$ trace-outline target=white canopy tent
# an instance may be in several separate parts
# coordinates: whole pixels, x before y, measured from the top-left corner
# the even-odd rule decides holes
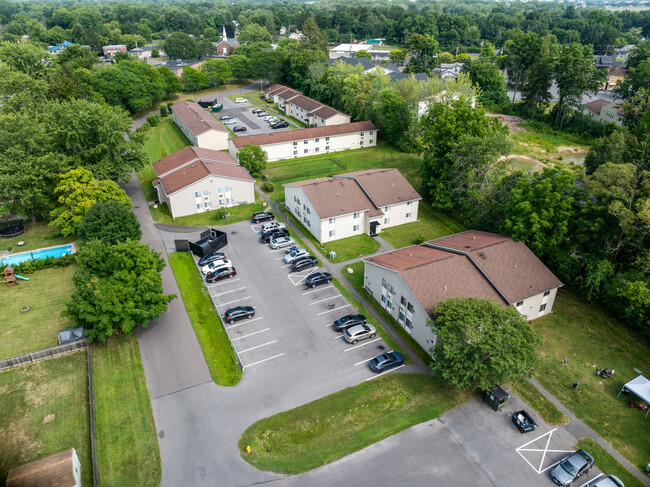
[[[630,392],[634,394],[645,401],[646,403],[650,403],[650,380],[641,375],[636,378],[632,380],[625,384],[619,393],[618,397],[621,393],[626,392]],[[646,418],[650,411],[649,407],[646,413]]]

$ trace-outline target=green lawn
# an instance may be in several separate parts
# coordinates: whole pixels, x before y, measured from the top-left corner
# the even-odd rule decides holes
[[[146,198],[151,201],[155,200],[158,196],[153,191],[153,187],[151,183],[156,177],[152,164],[158,160],[183,148],[190,145],[189,141],[186,137],[175,124],[172,117],[169,116],[160,121],[159,125],[150,128],[148,132],[149,136],[144,146],[144,150],[148,157],[149,163],[137,172],[138,178]]]
[[[76,236],[69,236],[65,237],[58,235],[58,228],[48,227],[47,223],[35,222],[27,224],[27,228],[25,232],[15,237],[5,238],[0,237],[0,251],[6,250],[11,247],[13,253],[18,253],[48,247],[67,244],[76,240]],[[16,245],[22,240],[25,244],[21,246]]]
[[[509,381],[508,384],[516,394],[534,410],[547,424],[555,426],[567,424],[570,419],[528,381],[522,378],[517,378]]]
[[[126,485],[149,486],[159,486],[161,478],[161,465],[158,441],[149,394],[142,366],[137,338],[132,335],[127,337],[118,335],[108,339],[106,343],[93,343],[92,349],[93,384],[99,484],[103,486],[121,486]]]
[[[580,297],[566,290],[559,290],[553,309],[553,314],[533,321],[532,326],[542,338],[541,363],[535,376],[540,383],[577,416],[608,442],[620,453],[640,469],[644,469],[650,458],[650,422],[639,409],[630,409],[626,403],[631,399],[638,401],[636,397],[623,395],[616,397],[624,383],[640,375],[634,369],[639,369],[647,375],[650,370],[650,345],[648,341],[605,312],[595,303],[586,303]],[[593,374],[598,366],[615,369],[614,378],[603,379]],[[578,390],[571,389],[574,380],[581,380]],[[569,360],[566,366],[561,365],[565,357]]]
[[[184,304],[202,349],[213,380],[218,384],[224,386],[236,385],[240,381],[242,372],[237,363],[236,355],[224,326],[205,287],[202,283],[202,279],[191,254],[176,252],[169,255],[169,261],[179,287]]]
[[[338,392],[302,406],[259,421],[248,428],[239,440],[239,446],[242,457],[258,469],[288,474],[302,473],[332,462],[417,424],[433,419],[471,398],[471,394],[456,393],[455,389],[443,385],[439,379],[427,375],[393,373]],[[246,446],[251,446],[251,453],[245,453]]]
[[[415,353],[427,364],[431,363],[431,355],[419,345],[415,340],[390,314],[386,312],[376,300],[365,291],[364,286],[364,263],[360,261],[345,267],[342,272],[345,277],[359,294],[365,297],[366,299],[380,316],[401,336]],[[353,270],[352,275],[347,271],[348,267]]]
[[[419,169],[421,164],[421,156],[400,152],[384,142],[379,142],[376,147],[337,152],[331,154],[296,158],[268,163],[265,173],[275,185],[275,191],[269,196],[276,202],[284,202],[284,189],[282,185],[290,182],[329,176],[366,169],[377,168],[397,168],[406,179],[417,189],[420,185]]]
[[[69,300],[74,290],[72,277],[76,269],[75,265],[64,267],[39,270],[29,275],[30,281],[19,280],[18,286],[8,287],[4,282],[0,283],[0,300],[3,304],[2,309],[2,318],[0,322],[0,358],[7,358],[53,346],[58,344],[57,332],[61,330],[72,327],[73,323],[67,318],[61,316],[61,312],[65,309],[65,301]],[[26,305],[32,308],[27,312],[22,312],[21,308]]]
[[[427,203],[420,201],[418,212],[418,221],[384,229],[383,228],[380,236],[396,248],[400,248],[415,244],[420,240],[427,241],[448,235],[465,231],[465,227],[448,215],[435,210]]]
[[[253,213],[265,210],[267,208],[262,200],[256,192],[255,195],[256,203],[231,207],[223,209],[223,213],[230,213],[231,218],[221,218],[219,211],[212,211],[190,215],[173,219],[166,204],[160,204],[157,209],[150,205],[149,207],[154,222],[164,224],[184,226],[218,226],[225,225],[249,219]]]
[[[586,437],[579,440],[577,444],[577,448],[581,448],[586,450],[594,456],[596,466],[606,475],[612,474],[616,476],[623,482],[626,487],[643,487],[644,484],[634,476],[622,465],[593,439]]]
[[[86,352],[82,351],[8,370],[0,373],[0,390],[2,394],[2,406],[0,410],[0,486],[4,486],[9,469],[74,447],[81,463],[82,482],[85,487],[92,487],[92,470],[88,403],[88,380]]]

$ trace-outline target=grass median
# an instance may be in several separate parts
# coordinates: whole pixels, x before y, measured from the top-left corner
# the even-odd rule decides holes
[[[228,335],[209,295],[202,281],[200,274],[190,253],[176,252],[169,255],[169,261],[179,287],[184,304],[189,317],[202,349],[213,380],[218,384],[224,386],[232,386],[238,384],[241,378],[242,372],[237,363],[237,359]]]
[[[247,462],[259,469],[288,474],[299,474],[332,462],[415,425],[435,418],[473,397],[471,393],[459,393],[453,388],[446,386],[437,378],[430,375],[393,373],[343,390],[292,410],[283,412],[255,423],[245,431],[239,441],[240,454]],[[251,446],[251,453],[246,453],[246,446]]]
[[[149,394],[147,387],[137,339],[135,335],[129,336],[117,336],[110,338],[104,343],[96,343],[92,344],[93,389],[95,408],[95,418],[98,458],[98,475],[100,485],[136,485],[144,487],[160,485],[161,475],[161,462],[158,441]]]
[[[619,478],[624,483],[625,487],[643,487],[643,483],[633,475],[610,454],[593,439],[588,436],[579,440],[576,447],[584,449],[594,456],[596,466],[606,475],[612,474]]]
[[[559,426],[567,424],[570,419],[528,381],[522,378],[511,379],[508,384],[518,396],[532,408],[548,425]]]

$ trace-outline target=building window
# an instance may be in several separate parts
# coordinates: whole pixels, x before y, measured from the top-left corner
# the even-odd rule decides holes
[[[407,204],[408,207],[412,206],[412,201],[408,201]]]
[[[393,305],[392,300],[389,300],[387,303],[387,307],[390,311],[391,310],[393,309]]]
[[[398,318],[398,322],[403,323],[404,323],[405,317],[405,315],[402,309],[399,310]]]
[[[360,142],[361,147],[362,146],[364,145],[364,141],[362,139]]]
[[[226,186],[225,189],[226,192],[231,192],[232,190],[233,189],[229,186]]]
[[[195,193],[195,197],[199,198],[201,197],[201,193],[202,192],[198,191],[196,192]]]
[[[546,291],[545,293],[544,291],[543,297],[546,297],[550,295],[550,291]]]
[[[316,147],[315,150],[315,152],[319,152],[319,147]]]
[[[298,143],[295,141],[293,143],[294,146],[297,146]]]
[[[402,295],[400,299],[400,303],[402,306],[406,306],[407,305],[407,301],[405,297],[403,296]]]
[[[335,222],[335,217],[331,217],[333,218],[329,218],[329,224],[334,224]]]
[[[516,303],[516,306],[517,308],[523,306],[524,301],[523,303],[523,301],[520,301]]]
[[[373,133],[375,132],[371,130],[369,133],[371,135],[375,134]]]
[[[210,203],[209,202],[205,202],[204,205],[205,208],[209,208],[210,207]]]
[[[308,140],[304,140],[304,144],[308,144]]]
[[[382,287],[386,289],[388,289],[388,284],[386,280],[384,279],[382,279]]]
[[[208,196],[209,195],[209,191],[207,190],[203,190],[203,194],[204,196]]]
[[[353,225],[353,232],[355,232],[359,231],[360,226],[357,224],[358,225]]]
[[[218,189],[218,193],[221,194],[223,194],[224,190],[223,191],[223,187],[219,187]]]
[[[320,139],[319,138],[315,138],[315,142],[318,143]]]
[[[304,149],[304,153],[307,154],[309,150],[308,149]]]
[[[390,206],[386,206],[385,208],[384,206],[384,213],[388,213],[386,214],[390,213]]]
[[[226,204],[232,204],[233,200],[232,198],[226,198]]]
[[[407,318],[405,323],[407,327],[411,329],[413,328],[412,319],[408,317]]]
[[[385,219],[384,217],[384,223],[385,225],[390,223],[390,217],[386,217]]]
[[[328,144],[325,148],[326,151],[329,151],[330,147]]]
[[[202,207],[201,203],[197,203],[196,205],[198,210],[200,210]]]
[[[326,142],[330,140],[330,137],[328,136],[326,136],[325,139]]]
[[[329,233],[329,237],[334,237],[335,235],[335,230],[330,230]]]
[[[217,200],[219,201],[219,205],[223,205],[225,204],[225,200],[223,199],[222,199]]]
[[[297,202],[298,200],[296,196],[294,194],[293,200],[294,198],[294,202]],[[298,204],[300,204],[299,202]]]
[[[364,136],[364,132],[361,132],[360,135],[362,138]]]
[[[371,145],[373,143],[373,139],[370,139],[369,142]]]
[[[411,303],[407,303],[407,310],[412,313],[413,313],[414,309],[413,305]]]
[[[358,219],[360,214],[359,212],[354,212],[353,217],[354,219]]]
[[[296,151],[295,149],[293,152],[294,155],[297,155],[298,153],[297,149]]]
[[[407,212],[405,216],[407,219],[411,217],[412,214],[409,212],[408,214]]]
[[[545,310],[547,305],[546,304],[542,304],[540,307],[539,313],[540,312],[546,311]]]

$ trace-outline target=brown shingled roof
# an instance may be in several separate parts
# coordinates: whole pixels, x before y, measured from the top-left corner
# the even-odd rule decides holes
[[[239,149],[246,144],[250,144],[262,146],[292,141],[345,134],[376,129],[375,125],[369,121],[358,122],[319,127],[305,128],[259,135],[242,136],[232,139],[233,144]]]
[[[374,206],[357,183],[353,180],[349,179],[320,178],[312,180],[286,184],[285,186],[300,186],[312,205],[319,218],[324,219],[372,209],[375,210]]]
[[[342,114],[343,113],[333,108],[326,105],[322,105],[318,108],[314,109],[311,113],[325,120],[334,116],[338,114]]]
[[[9,471],[6,481],[6,487],[69,487],[75,485],[73,454],[73,448],[59,453],[42,458],[13,469]]]
[[[190,162],[202,159],[211,162],[222,162],[237,165],[239,164],[229,153],[211,149],[188,146],[153,163],[154,170],[157,176],[161,177],[169,173]]]
[[[609,75],[616,76],[626,76],[626,70],[623,66],[617,65],[612,65],[607,68],[609,72]]]
[[[583,105],[584,107],[593,112],[597,114],[600,114],[603,106],[610,102],[606,101],[608,100],[600,99],[601,98],[594,100]]]
[[[264,90],[264,94],[269,94],[279,89],[284,88],[286,89],[287,88],[283,85],[279,84],[275,84]]]
[[[302,96],[301,93],[293,89],[284,87],[286,88],[278,90],[272,93],[273,96],[277,96],[282,99],[287,100],[291,99],[297,96]]]
[[[315,109],[319,108],[323,105],[312,98],[307,97],[303,95],[299,95],[291,99],[291,103],[310,112]]]
[[[208,131],[209,130],[215,130],[228,133],[228,130],[222,125],[216,121],[212,115],[201,107],[198,103],[182,101],[172,105],[172,111],[178,115],[179,117],[191,131],[194,135],[199,135]]]
[[[415,200],[422,199],[416,191],[406,180],[396,168],[384,168],[380,169],[373,169],[343,174],[335,176],[337,178],[355,178],[377,207],[380,207]]]

